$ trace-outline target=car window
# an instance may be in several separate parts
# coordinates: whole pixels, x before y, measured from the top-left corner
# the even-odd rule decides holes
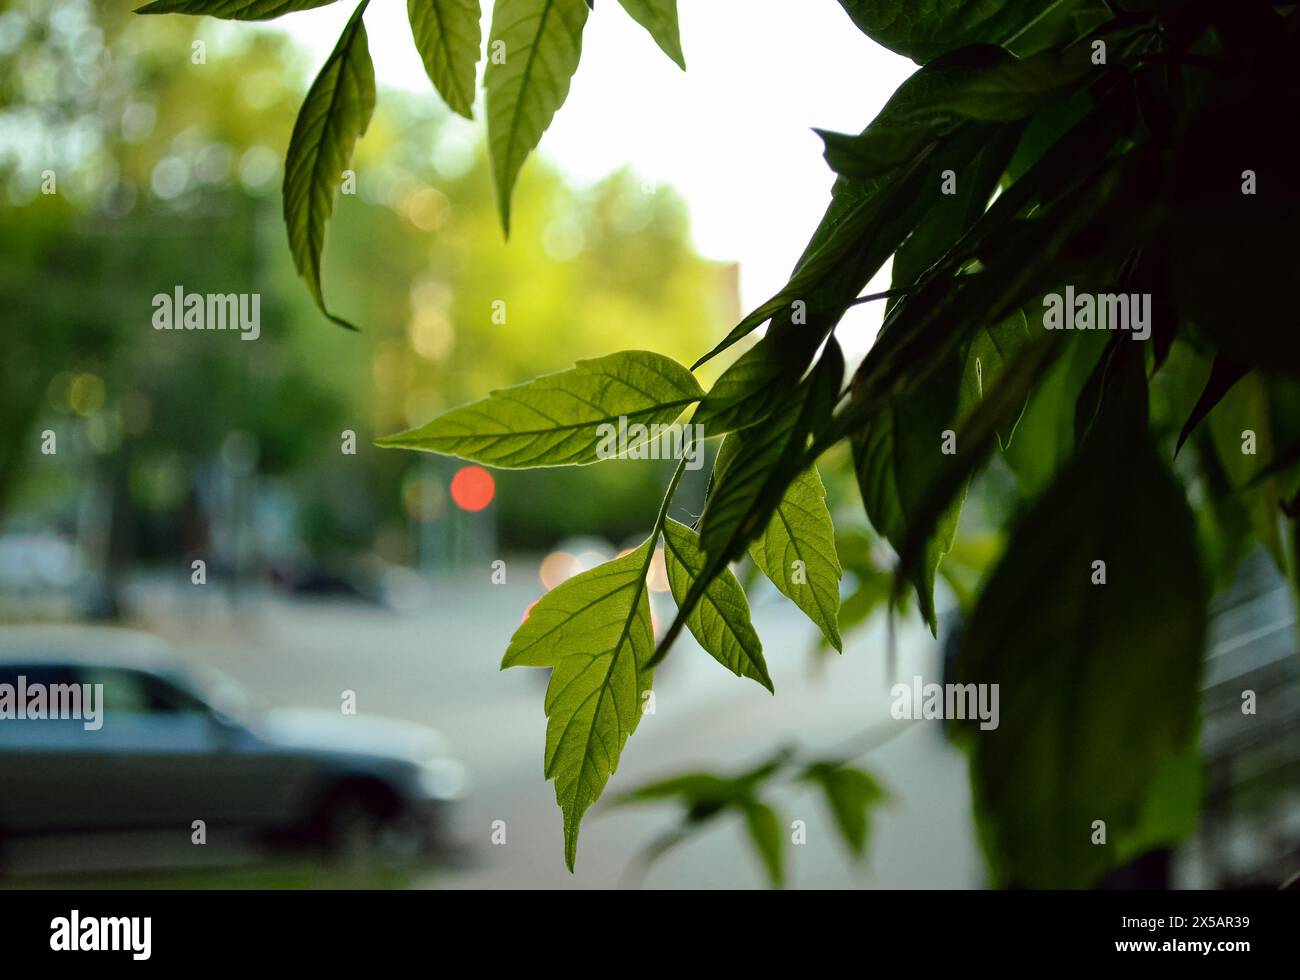
[[[102,709],[109,714],[131,714],[168,715],[206,713],[207,707],[194,696],[156,675],[131,669],[88,667],[81,671],[81,682],[85,684],[103,684]]]
[[[29,688],[39,684],[45,686],[72,684],[76,682],[75,672],[69,667],[64,665],[36,664],[6,664],[0,664],[0,685],[8,685],[16,689],[18,685],[19,677],[25,678],[25,683]]]

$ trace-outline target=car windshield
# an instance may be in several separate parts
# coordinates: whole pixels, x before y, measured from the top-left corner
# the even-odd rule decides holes
[[[174,674],[173,679],[194,693],[215,715],[239,724],[246,725],[265,710],[266,706],[258,702],[237,682],[222,671],[206,665],[195,667],[187,666]]]

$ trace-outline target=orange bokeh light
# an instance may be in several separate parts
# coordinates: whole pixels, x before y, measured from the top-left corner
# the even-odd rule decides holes
[[[488,471],[478,466],[465,466],[456,472],[452,480],[450,489],[453,500],[461,509],[473,512],[483,510],[492,502],[495,491],[494,479]]]

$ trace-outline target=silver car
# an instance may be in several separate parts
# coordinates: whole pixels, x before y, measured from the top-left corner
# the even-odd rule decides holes
[[[202,825],[204,833],[246,833],[271,843],[318,845],[338,853],[415,857],[440,841],[451,807],[464,790],[465,771],[437,732],[414,724],[313,711],[278,709],[257,711],[231,681],[186,669],[157,639],[130,631],[44,627],[0,629],[0,854],[31,834],[150,830],[188,838]]]

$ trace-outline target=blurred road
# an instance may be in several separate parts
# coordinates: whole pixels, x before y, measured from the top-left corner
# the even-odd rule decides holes
[[[474,780],[455,832],[467,847],[466,860],[419,883],[440,887],[606,887],[639,883],[645,887],[762,887],[764,880],[738,825],[726,820],[671,852],[644,875],[627,875],[638,850],[676,821],[673,807],[588,812],[581,835],[576,875],[564,869],[560,814],[542,771],[545,672],[521,668],[499,672],[500,657],[527,604],[540,595],[535,568],[511,562],[508,585],[492,586],[485,568],[481,584],[460,578],[423,586],[417,608],[405,613],[344,601],[294,602],[257,595],[230,606],[219,591],[141,589],[133,598],[150,628],[170,639],[185,659],[217,666],[236,678],[264,703],[339,710],[343,690],[356,691],[358,713],[396,717],[431,725],[448,735]],[[754,682],[733,677],[685,637],[656,675],[656,712],[645,717],[625,748],[611,792],[688,769],[737,770],[753,764],[787,743],[808,752],[834,752],[870,741],[883,730],[887,740],[862,760],[893,795],[873,819],[869,859],[860,867],[848,860],[820,797],[810,790],[782,788],[772,798],[787,825],[796,818],[807,822],[807,844],[786,847],[791,887],[976,887],[983,881],[970,815],[964,759],[942,741],[937,722],[910,723],[890,720],[883,623],[849,638],[842,658],[831,654],[816,671],[809,653],[815,630],[787,600],[770,590],[755,595],[754,615],[778,693],[775,699]],[[899,636],[898,676],[940,680],[937,647],[925,632],[903,630]],[[491,844],[492,823],[506,823],[506,844]],[[656,609],[659,618],[672,614],[670,602]]]

